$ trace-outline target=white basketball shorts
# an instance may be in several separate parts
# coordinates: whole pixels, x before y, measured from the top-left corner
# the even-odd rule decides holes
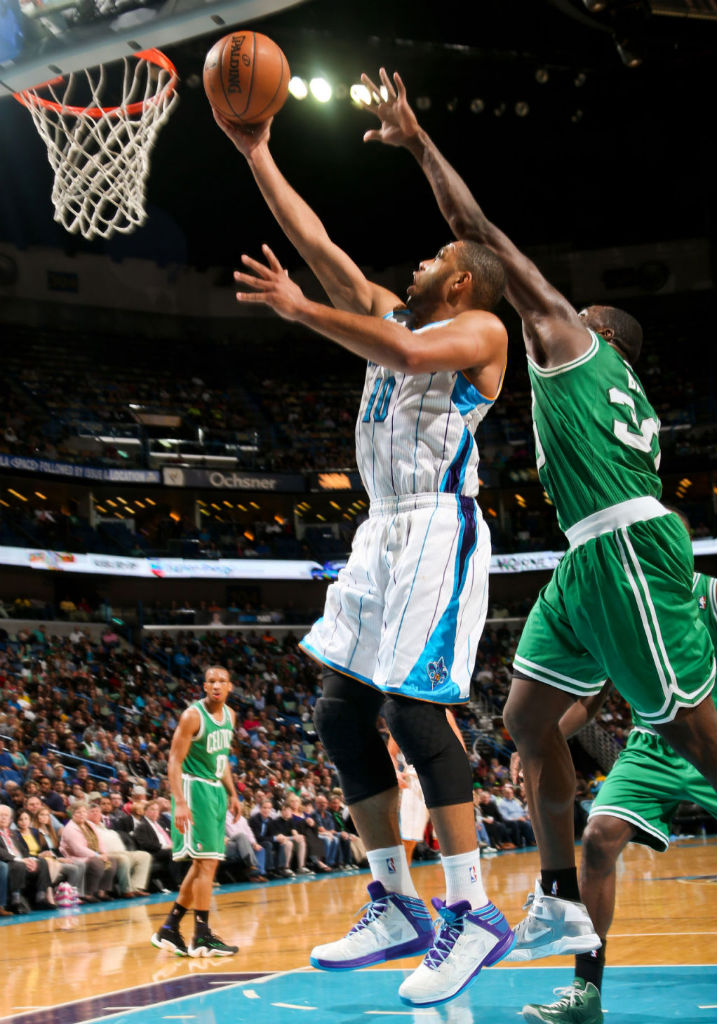
[[[414,495],[372,502],[368,520],[357,529],[349,561],[328,589],[324,613],[299,645],[309,654],[330,667],[384,691],[444,704],[465,703],[486,614],[491,537],[475,500],[465,496],[443,493]]]

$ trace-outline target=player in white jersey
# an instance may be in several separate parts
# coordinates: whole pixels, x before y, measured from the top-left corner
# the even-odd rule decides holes
[[[265,303],[283,318],[304,324],[369,362],[356,430],[358,466],[371,501],[369,518],[357,531],[348,563],[328,592],[325,613],[303,645],[322,664],[323,692],[314,712],[317,731],[336,767],[351,814],[366,847],[373,877],[368,911],[346,937],[314,948],[311,964],[327,970],[359,967],[426,952],[420,967],[402,984],[398,995],[411,1005],[428,1005],[453,998],[475,978],[482,967],[500,961],[513,946],[513,936],[502,914],[490,903],[483,887],[473,817],[471,771],[464,751],[447,722],[444,705],[465,701],[486,609],[490,540],[478,507],[478,454],[472,432],[501,389],[508,341],[504,326],[491,311],[502,293],[503,271],[500,262],[482,246],[455,241],[418,266],[404,303],[393,293],[368,281],[354,262],[330,240],[321,221],[281,175],[269,150],[270,121],[247,132],[215,113],[216,121],[247,160],[256,181],[278,223],[321,282],[335,308],[307,300],[265,245],[265,264],[243,255],[244,270],[235,280],[254,289],[237,294],[240,303]],[[413,885],[398,828],[398,789],[393,765],[376,723],[380,709],[403,753],[416,768],[442,852],[447,888],[445,901],[436,901],[441,926],[434,932],[429,914]]]

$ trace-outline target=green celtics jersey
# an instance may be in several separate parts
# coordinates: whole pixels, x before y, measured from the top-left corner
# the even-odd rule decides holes
[[[200,717],[200,730],[193,739],[182,766],[182,773],[196,778],[215,781],[222,780],[227,763],[233,736],[233,728],[229,710],[225,705],[222,723],[217,723],[207,710],[203,701],[196,701],[193,706],[198,709]]]
[[[648,496],[660,498],[661,484],[656,471],[659,465],[659,421],[631,367],[602,337],[591,332],[593,342],[584,354],[563,366],[544,369],[529,359],[528,366],[532,389],[533,418],[539,478],[556,509],[559,525],[564,531],[583,519],[606,508],[631,499]]]
[[[706,627],[715,650],[717,653],[717,579],[701,573],[694,573],[693,584],[693,593],[697,602],[697,614]],[[650,725],[644,721],[636,711],[632,709],[633,724],[643,730],[654,731]],[[717,706],[717,684],[712,691],[712,697]]]

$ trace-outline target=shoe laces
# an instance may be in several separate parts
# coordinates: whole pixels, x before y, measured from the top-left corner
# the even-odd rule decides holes
[[[553,1005],[553,1008],[562,1008],[566,1009],[583,1004],[585,992],[573,985],[565,987],[558,987],[553,990],[554,995],[562,997]]]
[[[456,942],[464,930],[465,918],[465,910],[457,912],[447,906],[441,901],[434,898],[432,902],[439,915],[434,924],[435,939],[432,946],[423,960],[428,969],[437,970],[452,951]],[[465,908],[470,909],[466,902]]]
[[[363,914],[362,918],[350,929],[349,935],[362,930],[379,919],[382,914],[386,911],[388,904],[388,898],[380,898],[363,905],[357,912],[357,914]]]

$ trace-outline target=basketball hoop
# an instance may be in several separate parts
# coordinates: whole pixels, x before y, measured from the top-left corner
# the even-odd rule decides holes
[[[121,100],[118,106],[102,106],[108,75],[103,65],[49,81],[15,94],[15,98],[28,108],[48,151],[48,158],[54,173],[52,199],[55,210],[54,219],[72,233],[80,232],[85,238],[110,237],[114,232],[128,233],[144,223],[147,216],[144,205],[150,153],[160,129],[168,117],[178,97],[175,89],[178,77],[173,63],[160,50],[148,49],[122,59]],[[74,93],[84,90],[80,105],[70,103]]]

